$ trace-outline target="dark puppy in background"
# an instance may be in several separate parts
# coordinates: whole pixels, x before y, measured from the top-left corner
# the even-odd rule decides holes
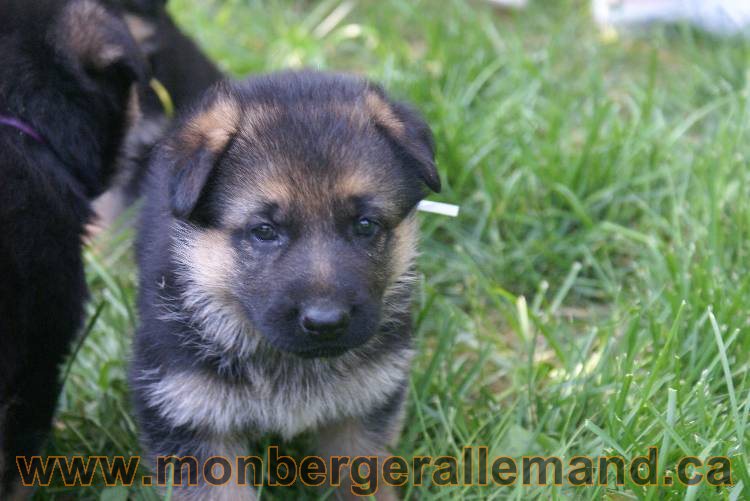
[[[142,116],[138,123],[133,126],[126,138],[118,160],[117,176],[111,189],[95,202],[98,227],[108,227],[141,196],[142,186],[149,157],[156,143],[162,138],[171,122],[171,113],[180,112],[194,102],[212,85],[223,79],[223,75],[216,65],[207,57],[200,47],[179,29],[166,10],[166,0],[105,0],[106,5],[117,12],[126,22],[130,31],[148,60],[155,86],[160,86],[161,97],[153,88],[144,89],[141,104]]]
[[[81,254],[81,240],[90,212],[89,201],[105,190],[126,127],[138,112],[134,84],[144,80],[145,62],[123,21],[91,0],[48,1],[0,0],[0,113],[0,319],[0,500],[9,498],[18,480],[15,457],[38,454],[49,428],[60,387],[58,370],[69,344],[81,324],[86,291]]]
[[[167,0],[105,0],[107,4],[120,9],[123,17],[142,50],[146,55],[152,69],[153,77],[160,81],[169,92],[176,109],[182,109],[191,104],[209,87],[223,78],[222,73],[194,41],[180,30],[166,10]]]
[[[277,74],[219,86],[209,93],[195,112],[185,118],[154,155],[138,239],[140,325],[135,341],[131,380],[143,443],[150,455],[195,456],[201,461],[215,455],[233,458],[248,454],[244,441],[273,433],[289,439],[307,431],[315,435],[320,455],[383,455],[398,436],[412,355],[410,305],[417,238],[415,207],[429,189],[439,192],[440,182],[434,163],[432,135],[427,125],[407,106],[390,100],[381,88],[357,77],[311,72]],[[253,499],[253,490],[236,485],[236,474],[225,487],[182,487],[177,495],[192,499]],[[381,488],[378,497],[393,497],[393,493]]]

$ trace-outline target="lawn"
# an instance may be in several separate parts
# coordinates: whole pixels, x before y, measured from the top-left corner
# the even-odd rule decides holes
[[[173,15],[225,69],[237,75],[304,66],[361,73],[383,83],[393,93],[416,104],[434,128],[444,191],[433,199],[462,205],[458,219],[421,213],[422,253],[419,262],[421,280],[414,316],[419,354],[413,371],[407,421],[397,455],[461,456],[463,445],[488,446],[490,456],[624,456],[628,460],[659,447],[658,478],[672,473],[680,456],[728,456],[732,465],[732,487],[634,484],[582,487],[505,486],[405,487],[407,499],[750,499],[750,314],[750,217],[749,44],[738,40],[717,40],[684,27],[658,28],[636,38],[603,36],[591,22],[586,1],[540,0],[517,13],[495,11],[479,0],[258,1],[252,0],[170,0]],[[66,385],[48,454],[137,455],[139,451],[124,378],[130,342],[136,322],[132,231],[126,228],[101,238],[86,251],[87,274],[92,293],[87,331],[65,371]],[[72,489],[58,486],[37,493],[38,498],[157,499],[157,492],[145,487]],[[291,498],[289,491],[265,490],[270,499]],[[293,496],[314,498],[313,492],[298,490]]]

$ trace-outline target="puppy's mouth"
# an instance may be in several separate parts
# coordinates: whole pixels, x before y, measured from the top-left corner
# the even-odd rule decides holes
[[[369,337],[363,339],[351,340],[331,340],[327,342],[323,340],[305,339],[305,334],[299,334],[292,340],[276,337],[265,336],[269,343],[275,350],[292,355],[302,359],[329,358],[335,358],[353,350],[366,343]]]
[[[291,351],[289,352],[301,358],[307,359],[320,358],[334,358],[342,355],[351,349],[350,348],[337,346],[332,346],[328,347],[318,347],[300,350],[298,351]]]
[[[260,329],[260,332],[266,340],[271,348],[280,352],[296,356],[303,359],[326,358],[333,358],[338,357],[355,348],[363,343],[350,344],[345,342],[337,342],[333,340],[326,342],[322,340],[315,340],[307,338],[305,334],[295,332],[292,336],[288,336],[280,335],[272,330],[270,332]]]

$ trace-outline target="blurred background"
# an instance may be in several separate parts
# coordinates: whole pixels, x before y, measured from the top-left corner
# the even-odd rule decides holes
[[[748,42],[738,30],[703,32],[684,16],[676,23],[638,23],[626,27],[585,0],[532,0],[513,10],[482,0],[326,0],[320,1],[170,0],[170,13],[222,67],[236,77],[286,68],[311,67],[365,74],[423,111],[435,133],[444,191],[433,199],[462,206],[458,219],[421,213],[422,250],[415,322],[420,353],[413,371],[407,423],[396,453],[406,457],[460,455],[463,445],[488,445],[491,456],[642,455],[650,445],[660,447],[659,475],[671,473],[678,457],[722,455],[732,459],[733,487],[613,485],[583,488],[511,486],[404,487],[407,499],[744,499],[750,496],[747,450],[750,407],[750,170]],[[135,319],[131,231],[123,230],[104,235],[85,252],[92,295],[86,334],[65,368],[65,394],[48,454],[138,455],[124,374]],[[35,494],[38,499],[158,499],[154,490],[138,486],[103,489],[96,487],[75,490],[56,485]],[[289,499],[289,491],[265,491],[263,498]],[[314,498],[316,494],[300,490],[293,497]]]

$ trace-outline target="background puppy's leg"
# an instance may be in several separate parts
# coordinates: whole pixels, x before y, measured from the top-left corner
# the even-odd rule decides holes
[[[0,383],[7,385],[8,390],[0,390],[0,406],[4,411],[0,442],[4,456],[0,482],[0,499],[8,499],[13,491],[29,494],[31,489],[20,489],[21,482],[16,463],[16,456],[32,457],[41,453],[50,429],[62,385],[59,376],[59,369],[67,352],[68,346],[79,326],[82,313],[79,299],[85,296],[85,285],[82,272],[72,281],[61,283],[69,297],[63,300],[62,292],[54,295],[54,301],[50,301],[48,296],[42,295],[35,299],[27,311],[34,313],[25,324],[26,329],[8,330],[7,332],[25,334],[28,345],[20,347],[11,343],[0,342],[0,348],[10,347],[9,353],[16,356],[9,367],[1,369]],[[56,271],[45,269],[48,277],[62,275]],[[43,283],[42,279],[37,278],[30,283]],[[0,323],[0,333],[4,333],[4,324]]]
[[[405,407],[406,385],[395,394],[382,406],[366,416],[358,418],[349,418],[319,429],[317,439],[317,453],[330,465],[331,456],[349,456],[353,459],[357,456],[378,456],[378,469],[372,478],[377,479],[377,490],[374,495],[379,500],[398,500],[397,488],[384,484],[380,473],[385,459],[391,455],[387,449],[395,444],[401,432]],[[354,495],[351,490],[352,484],[349,467],[343,466],[341,470],[341,483],[336,492],[337,499],[364,499],[360,496]],[[329,471],[329,480],[334,472]]]

